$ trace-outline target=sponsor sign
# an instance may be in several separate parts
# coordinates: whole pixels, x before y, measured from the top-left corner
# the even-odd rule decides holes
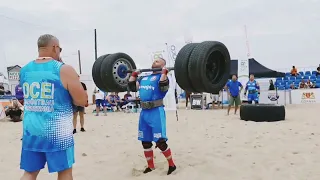
[[[309,104],[320,103],[319,94],[320,96],[320,89],[299,89],[295,90],[292,90],[291,94],[292,96],[292,104]]]
[[[204,101],[203,103],[203,95],[201,94],[193,94],[190,96],[191,108],[192,109],[202,109],[203,105]]]
[[[259,103],[266,104],[277,104],[281,105],[290,104],[290,91],[277,91],[274,90],[270,91],[260,91],[259,102]]]

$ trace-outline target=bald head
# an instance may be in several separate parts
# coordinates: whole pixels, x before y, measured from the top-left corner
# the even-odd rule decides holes
[[[50,34],[44,34],[39,37],[37,43],[39,53],[39,57],[51,57],[54,59],[59,61],[61,59],[60,57],[60,53],[62,49],[61,48],[59,44],[59,40],[54,36]]]
[[[163,68],[166,64],[166,60],[162,58],[157,58],[159,59],[155,59],[152,65],[152,68]]]
[[[48,34],[43,34],[45,35],[41,35],[38,39],[38,43],[37,41],[38,48],[41,48],[50,46],[54,44],[56,40],[57,42],[58,40],[55,36]]]

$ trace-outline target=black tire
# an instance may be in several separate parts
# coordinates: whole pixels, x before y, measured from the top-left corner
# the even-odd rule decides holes
[[[252,104],[248,104],[244,105],[241,105],[240,110],[240,119],[243,120],[247,121],[264,122],[269,122],[280,121],[285,120],[285,108],[283,105],[265,104],[256,104],[258,105]]]
[[[101,78],[103,79],[104,87],[109,90],[107,91],[110,92],[124,92],[128,90],[127,88],[127,84],[130,77],[130,74],[126,73],[122,73],[121,75],[125,75],[125,77],[121,78],[118,73],[118,67],[119,69],[121,65],[121,68],[126,67],[126,70],[131,70],[136,69],[136,66],[132,58],[128,55],[124,53],[114,53],[116,54],[111,54],[104,59],[101,65],[101,69],[100,74],[101,72]]]
[[[193,73],[188,74],[194,88],[199,92],[218,93],[225,85],[230,75],[230,55],[228,50],[224,44],[220,42],[214,41],[206,41],[198,44],[193,50],[189,59],[188,71]]]
[[[193,50],[197,45],[199,43],[192,43],[185,45],[178,53],[176,59],[175,58],[174,71],[176,80],[180,88],[186,91],[191,92],[197,92],[194,87],[193,87],[190,79],[188,75],[189,73],[188,68],[189,58]]]
[[[103,90],[104,88],[104,84],[102,80],[100,70],[101,72],[101,65],[105,57],[106,57],[110,54],[105,54],[107,55],[103,55],[98,58],[94,63],[92,69],[92,74],[93,80],[95,84],[99,89]]]

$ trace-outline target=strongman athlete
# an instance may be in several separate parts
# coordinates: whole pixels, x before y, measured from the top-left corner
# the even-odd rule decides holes
[[[258,82],[255,81],[254,76],[255,75],[251,74],[249,80],[246,84],[246,86],[244,94],[246,97],[247,90],[248,92],[248,104],[252,104],[252,101],[255,101],[255,104],[258,104],[259,103],[260,87],[258,83]]]
[[[144,174],[150,172],[155,169],[153,157],[154,158],[152,146],[153,146],[152,141],[156,143],[155,147],[160,149],[167,160],[169,165],[169,168],[167,174],[171,174],[176,168],[172,158],[171,151],[166,142],[168,139],[166,135],[166,117],[163,103],[163,99],[165,96],[169,88],[169,81],[167,77],[168,69],[165,68],[166,61],[163,59],[157,59],[152,63],[152,68],[162,68],[162,71],[154,73],[136,81],[139,73],[139,71],[133,72],[130,78],[128,85],[130,90],[134,92],[139,91],[140,98],[142,111],[141,112],[139,122],[139,129],[138,138],[142,143],[144,150],[144,154],[148,163],[148,167],[144,170]]]

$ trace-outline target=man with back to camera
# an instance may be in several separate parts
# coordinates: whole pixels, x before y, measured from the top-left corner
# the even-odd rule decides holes
[[[232,78],[232,80],[227,83],[226,87],[229,97],[229,104],[227,114],[228,116],[232,105],[236,106],[235,107],[235,111],[234,113],[235,115],[238,109],[238,106],[241,104],[240,93],[242,91],[243,87],[241,83],[237,80],[237,76],[235,75],[233,75]],[[240,86],[240,90],[239,88]]]
[[[72,104],[84,107],[87,102],[87,96],[80,82],[77,74],[73,67],[58,61],[60,56],[61,49],[58,39],[52,35],[46,34],[39,37],[37,44],[38,46],[39,57],[29,63],[21,69],[20,78],[20,82],[23,88],[24,96],[24,109],[23,132],[22,148],[20,168],[26,170],[20,180],[36,180],[41,168],[42,170],[47,162],[49,173],[58,172],[58,180],[73,180],[72,170],[72,166],[75,162],[74,157],[74,142],[72,130],[73,130],[72,120],[73,114]]]
[[[169,87],[169,80],[167,77],[168,69],[165,68],[166,62],[164,59],[160,58],[155,60],[152,65],[152,68],[162,68],[162,71],[156,72],[150,75],[146,76],[141,79],[137,80],[138,74],[141,72],[137,71],[133,72],[129,80],[128,86],[131,91],[135,92],[139,90],[142,112],[141,110],[139,121],[139,127],[138,138],[142,143],[144,150],[144,154],[146,158],[148,166],[144,171],[144,173],[148,173],[155,169],[154,162],[154,158],[152,146],[153,146],[152,141],[156,143],[155,147],[160,149],[167,160],[169,166],[167,176],[177,169],[173,161],[171,151],[167,144],[168,139],[166,135],[166,117],[163,103],[163,99],[168,91]]]
[[[103,107],[104,115],[107,116],[106,102],[106,98],[105,98],[106,96],[104,92],[97,88],[96,87],[95,94],[96,110],[96,115],[94,116],[99,116],[100,109],[101,105]]]
[[[249,80],[246,84],[246,86],[244,94],[246,97],[247,90],[248,92],[248,97],[247,95],[248,103],[248,104],[252,104],[252,101],[255,101],[255,104],[258,104],[259,102],[260,88],[259,83],[254,80],[254,76],[255,75],[251,74]]]

